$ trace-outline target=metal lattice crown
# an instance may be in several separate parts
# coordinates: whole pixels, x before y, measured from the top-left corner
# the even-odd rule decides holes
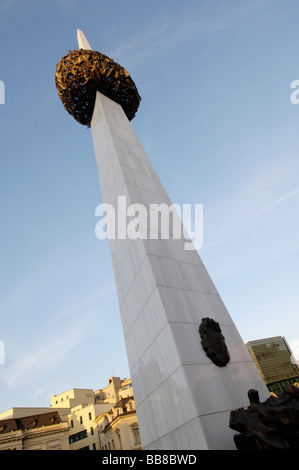
[[[80,124],[90,126],[96,97],[96,92],[98,91],[121,105],[128,119],[132,120],[135,116],[141,100],[135,84],[127,70],[108,57],[98,52],[90,50],[81,49],[70,51],[66,56],[62,57],[57,65],[55,76],[55,81],[58,94],[65,108]]]

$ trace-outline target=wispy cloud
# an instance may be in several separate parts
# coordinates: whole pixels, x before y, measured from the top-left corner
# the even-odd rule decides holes
[[[67,317],[75,312],[85,308],[111,295],[115,294],[115,282],[105,286],[93,293],[88,295],[82,299],[74,303],[67,308],[52,317],[48,323],[48,325],[61,320]]]
[[[184,9],[179,15],[175,16],[165,11],[161,14],[156,16],[155,20],[148,24],[148,28],[141,30],[135,30],[133,34],[118,46],[115,49],[111,54],[116,58],[126,57],[126,62],[130,68],[144,62],[152,57],[167,53],[171,49],[175,48],[178,44],[182,44],[190,40],[196,35],[213,31],[217,31],[225,29],[228,25],[222,18],[207,19],[189,10]]]
[[[107,298],[111,295],[115,294],[115,283],[107,284],[102,289],[89,295],[74,303],[51,318],[49,322],[33,332],[28,333],[25,337],[29,338],[29,342],[24,341],[24,351],[15,344],[13,351],[9,348],[4,366],[1,371],[1,380],[3,384],[10,389],[18,387],[24,387],[33,384],[35,385],[35,392],[31,398],[43,395],[45,391],[50,392],[54,392],[48,385],[44,385],[44,381],[54,374],[58,376],[62,368],[74,361],[74,358],[80,348],[87,344],[90,333],[90,325],[93,320],[87,321],[91,317],[94,310],[93,306],[98,302],[102,305],[103,299]],[[72,316],[72,322],[68,321],[70,316]]]
[[[58,365],[66,361],[70,354],[84,338],[84,329],[81,324],[69,330],[67,336],[64,331],[59,334],[56,333],[55,337],[51,336],[45,339],[42,343],[39,340],[33,349],[29,352],[23,355],[12,364],[6,364],[2,377],[7,386],[11,388],[34,382],[47,375]]]
[[[230,192],[223,192],[223,196],[204,206],[204,242],[200,254],[216,277],[224,279],[274,260],[280,259],[288,254],[296,252],[299,248],[299,224],[297,215],[299,205],[298,170],[298,163],[292,155],[286,156],[284,158],[272,156],[271,161],[261,165],[257,165],[256,170],[249,175],[239,179],[235,186],[230,188]]]
[[[184,6],[180,9],[173,9],[168,11],[164,9],[157,13],[154,20],[148,23],[146,28],[141,30],[136,28],[131,35],[127,35],[126,40],[116,47],[110,54],[118,60],[125,58],[125,62],[130,68],[143,63],[153,57],[160,56],[181,45],[201,37],[207,34],[224,31],[239,23],[243,18],[255,14],[257,11],[273,2],[273,0],[253,1],[247,4],[243,3],[238,5],[227,2],[219,2],[218,0],[213,2],[213,7],[197,3],[193,6],[186,7]]]
[[[204,246],[204,248],[209,248],[218,244],[242,231],[246,230],[258,223],[259,217],[262,213],[264,215],[268,212],[277,208],[282,204],[286,202],[293,197],[299,193],[299,188],[298,188],[279,197],[268,204],[264,205],[261,209],[258,209],[255,213],[251,213],[244,211],[244,216],[240,218],[241,217],[236,216],[233,224],[232,222],[223,228],[222,233]]]
[[[273,209],[286,201],[292,197],[299,193],[299,188],[296,189],[283,195],[277,199],[266,205],[260,209],[256,212],[256,215],[266,212]]]
[[[285,218],[285,211],[287,207],[293,211],[299,191],[297,179],[299,170],[297,156],[290,154],[281,159],[281,155],[272,156],[270,163],[266,160],[262,165],[256,165],[256,170],[247,176],[245,175],[237,179],[235,186],[228,192],[223,192],[221,199],[217,199],[204,210],[204,218],[205,228],[209,230],[208,243],[204,245],[204,248],[217,244],[243,230],[245,230],[270,220],[273,216]]]

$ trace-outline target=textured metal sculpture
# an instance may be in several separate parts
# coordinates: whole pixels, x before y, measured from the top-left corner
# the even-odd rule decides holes
[[[263,404],[259,400],[259,396],[257,390],[249,390],[248,395],[250,405],[247,409],[241,408],[231,412],[229,427],[241,433],[234,436],[235,443],[238,450],[290,450],[299,448],[299,388],[294,385],[287,385],[282,393],[278,396],[270,396]]]
[[[203,348],[207,355],[217,366],[222,367],[226,366],[230,359],[230,355],[227,348],[224,337],[222,334],[221,329],[218,323],[212,319],[208,318],[203,318],[201,324],[199,328],[199,332],[201,337],[201,343]]]
[[[132,120],[137,112],[141,99],[137,90],[136,86],[127,70],[108,57],[96,51],[80,49],[71,51],[58,62],[55,75],[55,81],[58,94],[65,108],[80,124],[90,126],[97,90],[121,105],[128,119]]]

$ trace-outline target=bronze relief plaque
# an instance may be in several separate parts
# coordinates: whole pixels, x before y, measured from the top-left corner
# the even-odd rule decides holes
[[[201,343],[204,350],[207,356],[215,364],[220,367],[224,367],[228,363],[230,359],[230,355],[226,345],[224,336],[222,334],[221,329],[219,325],[215,320],[208,318],[203,318],[201,324],[199,328],[199,333],[201,337]]]

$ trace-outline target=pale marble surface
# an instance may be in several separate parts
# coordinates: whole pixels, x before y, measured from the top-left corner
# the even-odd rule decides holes
[[[229,418],[230,410],[248,405],[247,391],[251,388],[258,389],[262,401],[268,397],[268,392],[229,314],[197,252],[184,250],[184,240],[142,240],[109,240],[122,321],[142,443],[144,449],[234,449],[233,433],[229,428]],[[147,207],[154,203],[172,205],[170,200],[127,118],[119,105],[98,93],[92,123],[92,130],[103,201],[116,206],[119,194],[127,197],[127,204],[140,203]],[[231,356],[229,364],[223,369],[213,364],[202,349],[198,328],[203,317],[209,317],[219,322]],[[144,230],[145,235],[149,233],[148,225]]]

